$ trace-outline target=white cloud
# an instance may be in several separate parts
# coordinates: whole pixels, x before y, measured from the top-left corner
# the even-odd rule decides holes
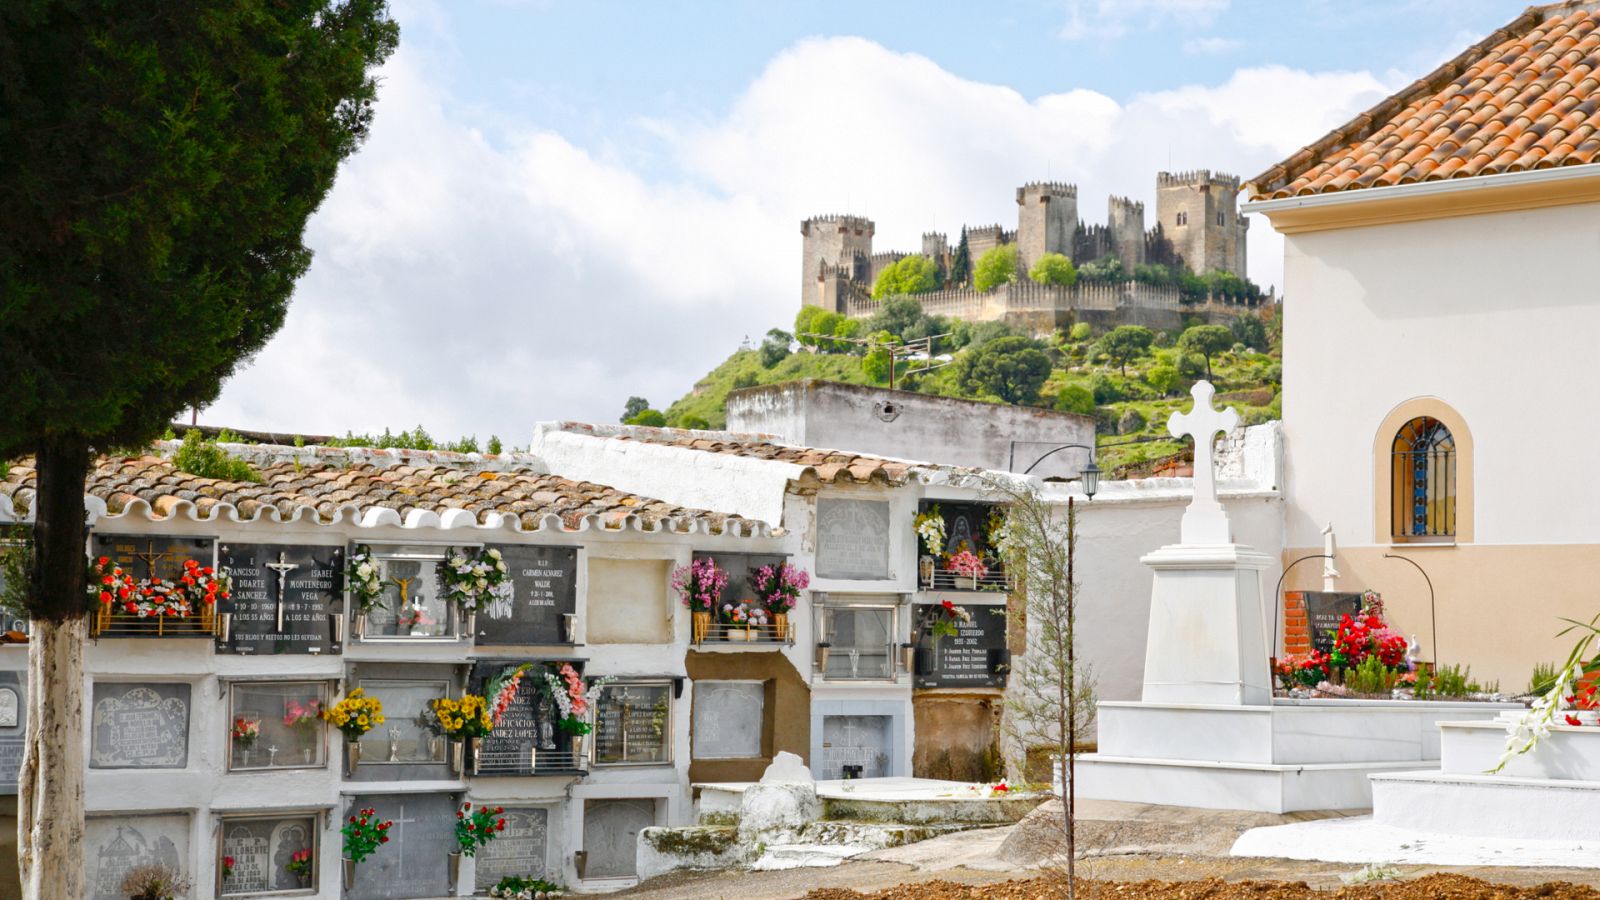
[[[1184,53],[1191,55],[1218,55],[1231,52],[1244,45],[1241,40],[1216,36],[1209,36],[1186,40],[1182,48]]]
[[[1081,89],[1030,99],[1007,87],[963,79],[918,55],[896,53],[863,39],[806,40],[776,55],[723,116],[703,121],[642,121],[618,133],[602,154],[524,121],[500,145],[483,137],[472,112],[452,98],[425,57],[403,48],[387,68],[372,140],[348,165],[308,232],[318,258],[297,292],[284,330],[205,416],[213,423],[318,433],[425,425],[437,435],[496,434],[521,444],[541,418],[613,420],[628,394],[643,394],[663,408],[748,336],[791,321],[798,302],[799,220],[814,213],[853,211],[874,217],[880,249],[914,249],[922,231],[998,221],[1015,228],[1014,187],[1043,177],[1078,183],[1082,216],[1100,221],[1110,192],[1145,199],[1153,217],[1155,171],[1210,167],[1249,177],[1379,98],[1388,88],[1364,72],[1314,74],[1279,68],[1241,70],[1220,86],[1194,86],[1137,96],[1124,105]],[[1251,229],[1252,276],[1276,282],[1282,251],[1264,220]]]
[[[1119,37],[1133,30],[1147,30],[1171,24],[1192,27],[1207,26],[1229,7],[1231,0],[1067,0],[1068,17],[1059,34],[1065,40],[1104,39]]]

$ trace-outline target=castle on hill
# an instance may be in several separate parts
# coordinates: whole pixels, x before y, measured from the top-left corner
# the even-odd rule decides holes
[[[1025,274],[1045,253],[1060,253],[1080,265],[1114,257],[1130,277],[1139,265],[1152,263],[1200,274],[1221,270],[1245,277],[1248,220],[1238,212],[1238,177],[1201,170],[1158,174],[1155,224],[1146,228],[1144,203],[1117,196],[1109,197],[1106,225],[1088,225],[1079,218],[1076,185],[1052,182],[1031,182],[1016,190],[1017,228],[1011,231],[998,224],[963,228],[965,255],[946,233],[924,233],[919,253],[936,262],[944,288],[914,297],[930,312],[970,320],[1013,318],[1024,313],[1076,314],[1093,310],[1140,309],[1177,311],[1183,299],[1175,286],[1137,283],[1081,283],[1067,289],[1027,282]],[[871,298],[871,287],[883,269],[911,254],[899,251],[873,252],[874,221],[859,215],[824,215],[802,221],[802,303],[854,317],[872,315],[879,303]],[[1019,257],[1019,280],[985,294],[969,288],[971,267],[990,249],[1015,243]],[[1125,315],[1107,317],[1133,320],[1140,317]]]

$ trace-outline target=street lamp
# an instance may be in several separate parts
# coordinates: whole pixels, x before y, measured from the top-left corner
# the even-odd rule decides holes
[[[1090,451],[1090,458],[1088,463],[1080,472],[1086,497],[1091,500],[1098,490],[1098,484],[1101,471],[1094,461],[1095,446],[1074,443],[1055,446],[1032,462],[1021,474],[1027,475],[1038,465],[1046,459],[1058,452],[1069,449],[1084,449]],[[1011,447],[1011,470],[1014,471],[1015,447],[1017,441],[1013,441]]]
[[[1099,479],[1101,471],[1092,458],[1081,472],[1083,488],[1087,498],[1091,500],[1097,492]]]

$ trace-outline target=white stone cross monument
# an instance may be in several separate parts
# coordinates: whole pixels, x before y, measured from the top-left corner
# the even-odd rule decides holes
[[[1271,696],[1260,574],[1270,565],[1270,559],[1252,548],[1231,543],[1228,516],[1216,496],[1212,441],[1217,433],[1237,426],[1237,412],[1212,408],[1213,385],[1201,380],[1191,389],[1195,405],[1187,412],[1170,416],[1168,428],[1175,437],[1194,437],[1194,496],[1181,521],[1179,543],[1161,548],[1141,560],[1155,570],[1142,698],[1146,703],[1269,705]]]

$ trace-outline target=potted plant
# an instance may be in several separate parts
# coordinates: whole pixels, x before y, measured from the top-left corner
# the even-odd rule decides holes
[[[723,639],[727,641],[747,642],[758,638],[759,634],[771,623],[766,609],[745,603],[724,603],[719,611],[719,621],[724,625]]]
[[[947,569],[953,573],[955,586],[958,590],[976,590],[978,581],[988,574],[988,567],[980,558],[969,549],[964,547],[947,558]]]
[[[234,719],[231,731],[231,739],[235,749],[241,759],[241,764],[245,766],[251,765],[251,752],[259,739],[261,722],[259,718],[247,716],[239,716]]]
[[[817,666],[819,672],[826,674],[831,651],[831,642],[827,641],[818,641],[816,645]]]
[[[348,772],[353,775],[359,762],[360,752],[359,739],[372,729],[384,722],[381,702],[378,698],[367,696],[362,688],[357,687],[349,692],[346,697],[331,707],[322,711],[321,717],[339,729],[345,737]]]
[[[430,703],[429,727],[449,740],[452,773],[462,774],[464,765],[464,747],[466,741],[480,739],[491,733],[494,725],[486,697],[468,693],[457,700],[446,697],[433,699]]]
[[[500,900],[559,900],[565,896],[565,891],[560,885],[538,878],[522,876],[506,876],[488,890],[488,896]]]
[[[691,564],[674,568],[671,578],[671,586],[677,591],[684,606],[692,611],[692,639],[694,643],[702,643],[708,634],[713,611],[719,607],[722,594],[728,583],[728,574],[710,556],[692,559]]]
[[[609,678],[596,679],[592,684],[586,686],[582,678],[569,663],[562,663],[557,672],[544,671],[545,688],[556,705],[560,717],[556,726],[569,736],[570,749],[573,767],[578,768],[583,757],[583,737],[593,731],[593,725],[586,719],[590,706],[588,691],[602,687],[609,682]]]
[[[762,566],[751,576],[751,585],[755,592],[757,601],[772,617],[776,639],[781,641],[789,638],[788,614],[797,606],[801,591],[809,587],[809,574],[804,570],[790,565],[785,561],[780,561],[777,566]]]
[[[473,857],[479,848],[487,844],[505,830],[504,808],[479,806],[475,809],[469,800],[458,809],[454,832],[458,847],[449,851],[449,887],[453,893],[459,880],[460,859],[463,855]]]
[[[346,585],[354,615],[354,630],[358,638],[365,638],[367,617],[370,610],[380,605],[384,589],[380,564],[374,559],[369,546],[357,544],[348,559],[345,575]]]
[[[477,609],[490,598],[493,589],[505,583],[511,576],[499,550],[486,547],[476,552],[449,550],[445,559],[437,564],[436,573],[445,597],[454,604],[462,617],[464,634],[470,636],[476,634],[475,619]]]
[[[180,896],[188,896],[191,885],[189,879],[181,872],[163,864],[157,863],[139,866],[127,872],[120,885],[122,891],[126,893],[130,900],[175,900]]]
[[[372,855],[378,847],[389,841],[388,832],[392,825],[390,820],[377,821],[374,808],[365,808],[352,815],[341,829],[343,840],[341,856],[343,881],[346,891],[353,890],[355,882],[355,866]]]
[[[309,888],[311,879],[313,865],[311,848],[304,848],[294,851],[290,859],[285,865],[286,870],[295,876],[301,889]]]

